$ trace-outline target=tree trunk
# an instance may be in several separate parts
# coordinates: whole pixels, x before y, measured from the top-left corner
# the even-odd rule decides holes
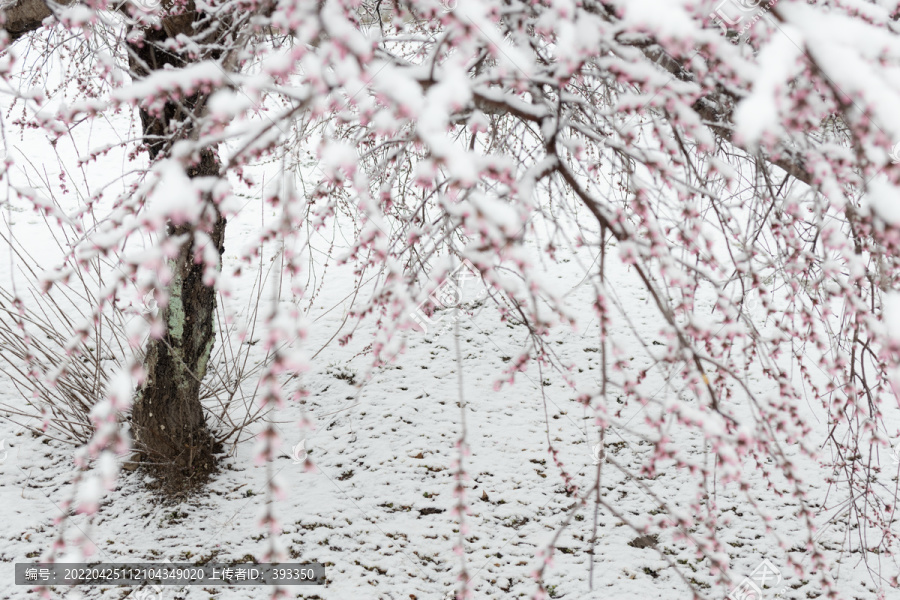
[[[136,445],[146,467],[159,476],[170,490],[178,490],[203,482],[215,466],[213,439],[207,426],[199,396],[200,388],[215,339],[216,290],[203,284],[204,265],[194,263],[194,231],[203,230],[209,235],[221,255],[224,251],[224,237],[226,221],[211,198],[206,198],[205,218],[202,223],[168,224],[169,236],[186,235],[187,241],[182,245],[176,258],[168,263],[174,275],[168,289],[169,303],[161,312],[167,330],[161,339],[151,339],[145,358],[147,378],[138,393],[132,409],[132,425],[136,438]],[[140,117],[151,160],[168,149],[175,140],[190,137],[192,120],[203,111],[204,96],[197,94],[176,102],[167,102],[161,117],[152,116],[141,107]],[[170,36],[165,30],[146,31],[146,42],[129,47],[134,54],[131,60],[132,71],[140,77],[170,64],[179,68],[184,65],[179,57],[157,50],[151,42],[161,42]],[[204,149],[199,164],[188,168],[188,177],[219,176],[220,162],[212,149]],[[181,128],[175,136],[170,126],[177,122]]]

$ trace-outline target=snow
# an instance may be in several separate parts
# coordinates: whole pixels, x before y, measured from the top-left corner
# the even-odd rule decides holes
[[[835,12],[813,10],[802,3],[784,2],[778,5],[779,12],[784,14],[790,25],[782,28],[792,44],[807,51],[832,84],[844,96],[844,101],[858,102],[865,97],[865,109],[875,123],[886,132],[891,140],[900,140],[900,120],[896,108],[900,100],[900,88],[896,85],[898,69],[891,63],[900,58],[900,40],[886,29],[867,22],[863,19],[847,19]],[[887,16],[885,12],[869,5],[862,13],[870,13],[876,23],[884,23]],[[784,43],[780,42],[787,52],[792,52]],[[872,60],[881,63],[873,65]]]
[[[692,3],[688,0],[674,0],[670,2],[662,3],[651,0],[620,0],[614,3],[624,9],[624,20],[638,30],[644,29],[658,33],[662,36],[680,38],[695,39],[697,26],[695,21],[687,10]]]
[[[170,218],[175,225],[191,222],[197,222],[203,210],[200,193],[196,188],[197,183],[188,178],[180,164],[174,160],[167,160],[160,163],[154,168],[154,172],[158,177],[161,184],[155,187],[147,201],[147,207],[146,218],[155,223],[163,223]]]
[[[753,78],[752,91],[748,96],[740,101],[735,111],[735,130],[737,138],[753,147],[757,146],[766,133],[775,133],[780,125],[783,97],[789,81],[800,72],[803,43],[803,37],[801,31],[787,25],[782,28],[781,35],[775,35],[760,51],[756,75]]]
[[[900,339],[900,292],[892,291],[885,295],[883,300],[884,306],[884,324],[891,336],[896,339]]]
[[[522,331],[499,324],[494,309],[488,304],[459,320],[462,364],[455,359],[453,329],[438,335],[411,334],[405,355],[394,365],[378,369],[369,380],[350,382],[342,373],[361,375],[365,363],[354,346],[331,346],[313,362],[304,378],[311,393],[305,402],[280,412],[281,455],[270,465],[255,464],[253,443],[233,446],[205,494],[169,507],[145,489],[141,473],[122,472],[116,490],[105,493],[103,476],[82,483],[76,506],[101,517],[86,533],[103,561],[172,560],[215,555],[216,560],[237,559],[249,553],[261,558],[268,546],[256,522],[265,507],[265,482],[275,475],[284,498],[273,506],[282,526],[279,542],[291,558],[328,563],[326,587],[294,589],[302,597],[441,598],[456,585],[456,572],[464,557],[477,598],[529,597],[535,587],[529,575],[541,564],[536,557],[566,516],[573,501],[555,481],[559,473],[546,454],[546,428],[568,471],[584,486],[596,475],[591,453],[593,416],[571,398],[557,376],[526,369],[512,386],[491,391],[499,372],[522,351]],[[593,593],[587,587],[592,510],[580,509],[561,539],[545,579],[564,597],[595,598],[682,597],[683,585],[667,566],[664,555],[696,567],[696,580],[711,583],[691,542],[679,541],[678,530],[669,526],[658,542],[664,553],[628,545],[637,535],[601,511]],[[4,558],[19,561],[49,545],[53,529],[47,528],[68,488],[72,450],[55,442],[44,444],[3,424],[11,459],[2,464],[0,534],[6,542]],[[457,518],[453,516],[455,445],[460,429],[459,394],[466,399],[468,437],[465,557],[455,555]],[[583,314],[576,333],[564,328],[552,334],[561,352],[590,374],[598,373],[597,325]],[[604,497],[637,524],[656,506],[640,487],[611,470],[605,473]],[[743,547],[734,571],[749,574],[763,556],[775,560],[771,549],[753,543],[763,524],[736,520],[723,532],[724,540]],[[308,348],[319,348],[341,322],[342,314],[327,310],[347,294],[352,277],[315,301]],[[635,277],[622,270],[615,273],[617,293],[639,329],[651,338],[658,327]],[[620,421],[636,419],[628,428],[615,427],[610,456],[625,465],[649,451],[640,433],[641,407],[633,406]],[[690,494],[677,470],[659,473],[652,481],[688,523]],[[785,536],[798,536],[800,525],[771,498],[765,505],[779,517],[771,524]],[[583,279],[573,266],[544,275],[563,291]],[[707,411],[683,405],[683,411],[715,437],[723,433]],[[799,599],[816,585],[783,570],[784,580],[794,586],[784,598]],[[255,210],[236,216],[226,248],[240,243]],[[260,598],[260,588],[215,588],[220,599]],[[679,446],[679,453],[700,462],[703,446],[698,439]],[[290,448],[305,441],[310,464],[296,464]],[[179,590],[164,586],[161,597],[193,597],[199,589]],[[718,502],[739,512],[743,499],[721,493]],[[235,286],[237,306],[251,299],[253,286]],[[636,369],[645,361],[636,347],[624,346]],[[113,597],[97,588],[83,588],[84,598]],[[97,472],[108,477],[114,468],[105,454]],[[586,300],[590,285],[575,290],[572,302]],[[647,383],[648,396],[664,384],[660,376]],[[313,423],[307,430],[288,425],[302,417]],[[825,486],[813,480],[810,487],[826,492]],[[9,590],[7,598],[23,597],[19,591]],[[464,372],[461,389],[456,374]]]
[[[12,417],[0,419],[0,576],[10,580],[13,562],[37,561],[63,535],[69,551],[88,548],[105,561],[262,560],[269,552],[328,564],[327,586],[291,589],[293,597],[405,599],[444,598],[456,588],[464,564],[475,598],[526,598],[535,595],[538,568],[553,598],[687,598],[690,593],[671,565],[680,566],[709,598],[722,598],[765,559],[779,566],[785,600],[818,597],[822,588],[812,569],[790,572],[788,556],[807,566],[806,527],[790,481],[763,476],[788,461],[812,501],[810,509],[827,559],[841,566],[840,590],[848,597],[876,597],[864,563],[844,553],[847,531],[835,526],[841,516],[823,508],[835,492],[817,442],[828,428],[819,405],[789,404],[818,431],[804,439],[783,407],[784,392],[761,372],[788,364],[785,357],[749,367],[736,378],[733,394],[714,407],[700,380],[682,381],[678,367],[658,367],[661,357],[693,357],[677,340],[676,329],[689,326],[707,345],[701,358],[713,379],[726,346],[740,326],[723,322],[716,285],[688,289],[695,273],[717,284],[724,277],[715,261],[693,266],[663,255],[653,265],[666,270],[674,295],[690,296],[695,312],[673,325],[661,317],[633,265],[653,249],[636,221],[620,230],[625,241],[607,246],[607,280],[597,280],[598,250],[573,231],[553,231],[533,175],[559,163],[548,156],[521,179],[503,155],[477,158],[446,135],[455,127],[484,131],[492,121],[477,109],[454,121],[468,103],[506,105],[552,134],[558,116],[512,89],[468,85],[463,63],[442,62],[428,90],[398,66],[381,62],[369,88],[393,113],[377,112],[376,127],[392,135],[410,119],[430,158],[417,163],[410,176],[434,183],[442,173],[471,186],[490,168],[509,176],[508,186],[439,198],[447,213],[492,243],[460,250],[477,267],[514,264],[465,284],[459,306],[439,306],[429,318],[439,326],[386,332],[384,321],[409,323],[392,305],[347,327],[350,312],[372,307],[373,274],[336,260],[354,257],[364,239],[373,253],[389,254],[388,224],[374,198],[361,193],[353,200],[366,219],[302,220],[322,209],[312,201],[277,207],[284,172],[266,155],[241,174],[254,184],[190,180],[183,169],[197,145],[185,141],[153,168],[134,196],[147,199],[141,212],[95,230],[76,256],[94,259],[146,222],[157,236],[166,221],[187,222],[201,218],[203,193],[215,193],[231,216],[222,257],[209,243],[198,254],[223,292],[220,329],[236,324],[215,346],[210,381],[243,361],[253,366],[270,351],[279,351],[277,375],[301,382],[306,395],[291,399],[287,384],[277,411],[244,427],[241,420],[259,408],[256,380],[205,401],[216,431],[239,430],[224,448],[219,469],[202,493],[170,504],[155,494],[145,472],[120,469],[129,457],[121,440],[95,457],[58,440],[33,435]],[[784,117],[784,89],[799,70],[805,41],[857,90],[869,84],[871,69],[848,74],[868,52],[840,60],[824,46],[830,34],[847,46],[869,28],[837,33],[831,20],[802,25],[799,3],[782,2],[791,22],[764,44],[753,72],[740,69],[754,84],[735,115],[736,132],[751,146],[776,133]],[[117,143],[134,126],[124,109],[89,134],[84,127],[50,145],[40,132],[27,131],[15,146],[21,156],[87,157],[99,148],[111,150],[85,169],[85,180],[102,189],[130,163]],[[262,106],[225,86],[234,82],[213,63],[201,63],[180,71],[162,72],[112,95],[118,106],[174,88],[185,92],[208,85],[211,116],[224,123]],[[48,159],[47,186],[15,186],[2,224],[42,266],[58,264],[60,253],[42,218],[13,211],[26,195],[51,212],[58,165]],[[124,339],[137,345],[161,324],[143,314],[175,245],[149,250],[129,240],[125,254],[110,261],[149,267],[129,287]],[[691,2],[614,1],[628,27],[684,39],[717,39],[718,32],[697,33]],[[469,19],[501,71],[531,78],[537,69],[533,59],[493,25],[486,2],[459,0],[449,19]],[[320,151],[312,166],[344,186],[367,190],[356,145],[326,129],[304,140]],[[139,374],[126,364],[105,383],[108,398],[90,412],[103,439],[113,439],[120,411],[127,410]],[[328,105],[325,90],[338,79],[362,85],[363,74],[339,51],[333,69],[311,57],[299,64],[320,85],[289,89],[300,101],[316,94],[311,110]],[[616,35],[599,17],[561,24],[556,74],[571,70],[595,34],[610,42]],[[343,50],[366,57],[372,45],[349,21],[337,2],[322,5],[328,33]],[[833,349],[808,349],[775,326],[760,306],[747,306],[744,317],[763,343],[781,343],[817,358]],[[274,250],[256,236],[281,217],[311,229],[308,244]],[[900,224],[893,185],[875,177],[863,202],[886,225]],[[542,318],[551,302],[569,322],[551,322],[538,337],[519,322],[499,289]],[[159,598],[267,598],[260,588],[165,589]],[[635,83],[658,85],[672,95],[700,92],[648,64],[630,67]],[[286,54],[264,61],[248,85],[263,90],[299,63]],[[819,264],[825,276],[867,275],[866,258],[851,254]],[[777,431],[778,451],[750,456],[734,442],[758,434],[756,428]],[[562,372],[526,360],[536,337],[572,369]],[[435,256],[420,296],[428,297],[459,261]],[[900,295],[892,291],[883,301],[886,333],[900,340]],[[715,228],[703,223],[694,241],[728,265]],[[0,262],[0,288],[22,290],[26,275],[5,259]],[[564,477],[582,493],[600,478],[601,510],[578,504]],[[86,586],[64,597],[119,599],[132,590]],[[673,112],[701,143],[712,144],[697,117],[678,104]],[[615,109],[644,108],[653,95],[634,88],[618,97]],[[541,28],[572,17],[580,3],[557,0]],[[597,391],[608,370],[628,373],[630,390]],[[833,384],[832,374],[815,370],[787,377],[799,386]],[[9,381],[0,378],[0,402],[21,408],[26,402]],[[599,420],[608,424],[603,468],[593,462]],[[83,100],[59,109],[63,115],[99,110],[103,103]],[[800,318],[782,288],[772,298],[787,319]],[[396,361],[373,367],[369,345],[375,340]],[[281,281],[281,258],[300,264],[299,281]],[[640,469],[657,451],[670,451],[663,468],[647,474]],[[602,340],[596,305],[602,303],[613,315]],[[261,121],[247,117],[240,141],[254,140]],[[5,586],[0,599],[35,597],[23,587]],[[889,487],[896,470],[887,460],[876,483]],[[731,564],[725,581],[709,573],[713,561]],[[528,192],[529,205],[508,201],[515,185]],[[96,211],[126,212],[98,194]],[[634,58],[610,55],[600,65],[622,67]],[[651,529],[659,537],[651,545],[638,543],[637,533]],[[73,484],[79,460],[91,463],[83,481]],[[382,262],[393,277],[404,268],[393,257]],[[717,531],[719,546],[703,542],[705,527]],[[372,98],[347,105],[349,112],[373,106]],[[885,88],[878,110],[887,110],[894,93]],[[613,198],[599,209],[610,215],[621,209]],[[527,229],[530,243],[505,248]],[[407,288],[394,280],[391,291],[407,300]],[[880,416],[895,430],[900,421],[893,412]],[[825,225],[821,236],[842,236],[837,226]],[[459,481],[463,481],[463,515],[457,514]],[[639,151],[609,136],[615,150]],[[22,184],[25,167],[17,165],[10,175]],[[591,181],[612,197],[612,182]],[[274,127],[255,142],[284,135]],[[310,292],[299,303],[292,284]],[[61,534],[54,521],[70,514]],[[552,562],[540,558],[555,543]],[[79,193],[59,194],[75,205]],[[546,261],[552,243],[559,260]]]
[[[900,202],[898,202],[898,193],[897,188],[889,183],[881,177],[877,177],[868,183],[868,192],[863,196],[861,203],[862,207],[870,209],[878,218],[891,225],[895,226],[900,225]]]
[[[244,93],[240,93],[229,89],[221,89],[212,94],[209,99],[207,105],[211,116],[216,119],[224,121],[230,120],[241,114],[246,110],[254,105],[253,100]]]

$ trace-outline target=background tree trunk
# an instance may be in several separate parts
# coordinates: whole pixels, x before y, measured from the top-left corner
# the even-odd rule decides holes
[[[186,235],[187,239],[170,265],[174,276],[168,288],[169,304],[161,310],[166,330],[162,339],[151,339],[144,364],[148,375],[134,402],[132,416],[138,451],[142,454],[146,466],[163,478],[167,485],[181,488],[188,484],[202,483],[214,468],[214,442],[206,423],[199,395],[215,339],[216,290],[203,284],[204,265],[193,261],[195,250],[194,234],[198,229],[207,232],[221,255],[224,251],[224,237],[226,221],[211,198],[207,198],[203,222],[167,226],[170,236]],[[190,137],[194,119],[203,109],[205,97],[197,94],[177,102],[167,102],[161,116],[152,116],[141,107],[140,117],[151,160],[167,149],[173,141]],[[182,68],[182,58],[159,50],[152,44],[170,37],[167,29],[146,31],[145,42],[131,46],[131,67],[136,76],[144,76],[169,64]],[[188,177],[218,176],[221,165],[213,149],[204,149],[199,163],[187,169]],[[181,129],[174,136],[172,126],[176,122]]]
[[[214,467],[214,441],[206,424],[199,394],[215,338],[215,290],[202,283],[204,264],[194,264],[194,231],[205,230],[222,255],[226,221],[211,198],[207,198],[204,222],[168,227],[169,236],[186,234],[187,240],[170,266],[174,276],[169,288],[169,304],[162,310],[166,331],[162,339],[150,341],[145,361],[148,376],[133,404],[132,423],[139,451],[148,466],[170,483],[180,485],[203,482]],[[183,67],[186,61],[178,54],[159,50],[163,42],[180,34],[194,36],[193,25],[198,17],[192,0],[179,7],[171,0],[164,0],[165,15],[159,29],[146,29],[140,42],[126,42],[133,77],[144,77],[166,66]],[[196,118],[204,111],[206,97],[199,93],[181,100],[167,102],[159,118],[140,108],[143,133],[151,161],[178,140],[190,138]],[[51,12],[44,0],[20,0],[4,7],[2,28],[13,41],[39,28]],[[204,149],[198,164],[188,167],[188,177],[219,176],[220,163],[213,149]],[[72,0],[62,0],[61,4],[69,4]]]

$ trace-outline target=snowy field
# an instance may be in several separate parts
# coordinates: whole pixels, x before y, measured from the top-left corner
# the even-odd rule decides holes
[[[121,469],[114,490],[96,497],[100,507],[93,519],[65,508],[72,495],[91,501],[90,491],[73,485],[75,445],[30,432],[38,420],[4,415],[3,406],[27,410],[25,399],[8,378],[0,378],[0,599],[39,598],[28,586],[13,584],[14,562],[38,562],[55,549],[58,517],[69,513],[63,532],[66,553],[83,552],[96,562],[262,562],[274,546],[295,561],[325,564],[326,585],[287,588],[288,597],[336,600],[445,600],[454,597],[464,578],[472,598],[540,598],[539,578],[548,598],[633,600],[803,600],[825,597],[806,537],[811,530],[842,596],[856,600],[900,598],[895,586],[879,596],[879,577],[899,572],[894,556],[858,551],[861,537],[869,549],[879,550],[878,532],[846,509],[857,501],[828,479],[842,477],[800,451],[830,452],[826,442],[832,429],[815,397],[795,408],[812,433],[801,435],[787,421],[772,424],[782,457],[734,460],[734,448],[713,448],[701,432],[721,434],[721,421],[703,422],[703,411],[675,371],[657,367],[671,342],[652,299],[613,241],[605,248],[615,316],[608,338],[618,347],[612,360],[649,402],[641,403],[615,392],[608,399],[609,426],[601,443],[598,406],[579,400],[601,384],[601,333],[594,309],[597,247],[556,247],[556,261],[546,260],[545,240],[531,239],[529,269],[564,299],[575,324],[554,326],[543,339],[555,364],[518,363],[532,342],[525,325],[507,316],[477,277],[464,282],[458,307],[437,311],[426,331],[404,329],[405,347],[390,364],[372,367],[371,345],[380,332],[374,317],[350,318],[372,287],[348,265],[336,264],[358,233],[348,218],[312,236],[302,299],[291,298],[290,282],[281,280],[273,246],[231,278],[219,307],[236,328],[215,342],[213,368],[219,374],[245,358],[251,366],[264,359],[265,332],[251,327],[268,303],[296,304],[304,315],[307,337],[294,342],[305,354],[310,369],[298,376],[307,396],[244,426],[241,420],[254,409],[255,378],[249,376],[235,396],[206,398],[209,421],[217,434],[231,434],[219,455],[219,469],[201,491],[175,501],[158,493],[145,470]],[[75,135],[51,145],[40,132],[6,133],[7,180],[67,203],[58,209],[69,214],[86,197],[103,196],[97,214],[110,210],[108,200],[123,191],[135,164],[117,144],[139,135],[135,119],[124,111],[79,125]],[[0,229],[21,256],[0,238],[0,288],[36,302],[27,263],[50,269],[61,259],[61,230],[6,187]],[[278,164],[264,163],[247,170],[251,186],[235,180],[231,206],[241,206],[226,232],[223,272],[230,274],[276,214],[261,198],[268,183],[279,179]],[[139,588],[92,586],[51,589],[49,597],[70,599],[215,600],[268,598],[271,589],[215,586]],[[896,494],[900,472],[900,448],[881,452],[871,485]],[[810,500],[814,523],[803,522],[791,484],[774,465],[787,463]],[[279,432],[281,445],[276,461],[259,462],[259,436],[269,422]],[[757,395],[777,401],[780,391],[753,368],[740,378]],[[752,423],[756,412],[737,387],[725,408],[741,423]],[[746,308],[762,339],[777,334],[770,317],[755,302]],[[810,355],[811,373],[790,373],[798,386],[829,381]],[[142,297],[120,297],[128,322],[141,323]],[[110,144],[115,148],[85,166],[62,173],[59,168]],[[695,302],[698,321],[714,312],[715,295],[699,293]],[[282,529],[273,539],[259,522],[270,509]],[[896,411],[882,414],[886,431],[898,431],[900,420]],[[658,461],[658,432],[664,430],[671,456]],[[746,577],[761,584],[762,596],[746,594]],[[711,572],[712,556],[730,565],[725,574]],[[795,339],[797,356],[815,350]],[[269,497],[272,480],[283,490],[280,498]],[[599,480],[597,497],[584,495]],[[672,468],[643,469],[651,463]],[[699,466],[715,476],[702,478]]]
[[[203,493],[174,504],[149,491],[142,471],[122,471],[117,489],[103,498],[97,519],[91,525],[78,515],[68,521],[68,536],[84,537],[95,547],[92,559],[108,562],[174,561],[189,562],[257,560],[269,545],[257,522],[266,500],[266,482],[276,476],[286,493],[273,510],[283,529],[278,541],[296,561],[322,562],[327,566],[327,585],[289,590],[299,598],[443,599],[456,590],[463,567],[475,598],[530,598],[537,590],[533,576],[551,545],[556,548],[543,576],[550,598],[680,599],[690,597],[688,582],[716,600],[732,591],[711,576],[703,550],[660,516],[659,500],[685,512],[703,490],[681,470],[663,471],[635,480],[604,463],[601,495],[616,512],[580,503],[563,486],[562,468],[582,490],[598,476],[596,415],[581,403],[559,372],[529,367],[510,384],[499,385],[528,340],[522,326],[499,320],[497,308],[474,280],[464,285],[461,310],[436,314],[440,326],[428,333],[408,331],[407,348],[391,365],[371,370],[365,350],[374,325],[365,322],[346,346],[330,343],[350,305],[354,276],[333,266],[307,314],[309,338],[302,342],[310,356],[318,352],[303,380],[309,392],[304,404],[289,406],[273,416],[283,440],[281,458],[267,465],[256,464],[253,437],[262,424],[252,424],[238,445],[226,445],[219,470]],[[0,465],[0,528],[4,581],[12,582],[13,562],[37,561],[54,542],[53,521],[71,490],[73,446],[34,436],[5,418],[0,423],[4,459]],[[780,573],[778,587],[768,589],[766,598],[803,599],[819,596],[815,573],[792,573],[774,539],[800,539],[803,529],[789,496],[780,497],[760,486],[749,493],[771,518],[772,534],[747,508],[747,499],[726,486],[706,491],[731,519],[715,525],[731,564],[732,588],[767,559]],[[587,308],[592,300],[586,269],[597,257],[567,247],[559,264],[546,271],[579,317],[576,328],[558,327],[547,338],[577,388],[599,382],[599,328]],[[674,375],[652,371],[643,384],[658,401],[645,407],[618,402],[619,419],[604,443],[610,459],[635,471],[653,449],[641,432],[645,416],[669,410],[674,392],[665,382]],[[660,331],[648,298],[633,274],[620,266],[612,272],[617,303],[629,317],[614,324],[613,336],[631,340],[631,328],[654,349]],[[264,588],[199,587],[146,589],[88,587],[55,591],[64,598],[218,599],[267,597]],[[874,588],[857,556],[840,552],[845,532],[827,525],[836,512],[823,510],[817,515],[822,543],[848,598],[875,598]],[[35,214],[7,210],[4,225],[40,264],[57,260],[46,223]],[[268,213],[253,198],[229,225],[226,243],[226,269]],[[464,553],[453,552],[461,536],[455,489],[459,457],[457,445],[464,419],[470,455],[464,457]],[[258,265],[235,282],[230,302],[240,320],[254,303]],[[710,460],[709,449],[673,424],[671,434],[680,453],[700,463]],[[37,165],[51,148],[36,138],[15,142],[10,155]],[[824,507],[827,488],[816,464],[804,464],[800,478]],[[646,347],[624,347],[626,370],[651,365]],[[17,263],[4,248],[0,269],[3,286],[11,286]],[[34,598],[25,586],[2,585],[0,598]],[[113,157],[84,178],[102,183],[104,168],[122,168]],[[16,403],[16,390],[3,382],[0,393],[8,403]],[[100,130],[80,141],[87,146],[112,133]],[[46,163],[49,181],[56,180],[56,161]],[[802,562],[806,549],[799,544],[791,549]],[[595,517],[598,535],[592,552],[591,543]],[[766,328],[757,308],[758,326]],[[27,281],[17,272],[18,287]],[[555,464],[547,444],[557,452]]]

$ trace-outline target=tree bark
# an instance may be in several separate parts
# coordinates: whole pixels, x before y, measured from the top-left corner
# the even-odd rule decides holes
[[[3,8],[3,29],[8,33],[13,41],[27,33],[36,30],[42,25],[42,21],[52,14],[45,0],[21,0],[8,5]]]
[[[204,265],[193,260],[195,250],[194,231],[205,229],[221,256],[224,251],[225,219],[210,200],[206,211],[212,213],[211,224],[168,225],[169,236],[187,235],[188,239],[181,247],[177,256],[170,262],[173,278],[168,288],[169,302],[161,313],[166,329],[164,337],[149,341],[145,362],[147,378],[137,395],[132,410],[132,426],[135,433],[137,449],[143,456],[147,467],[177,489],[189,484],[202,483],[215,466],[213,438],[207,426],[199,397],[201,386],[215,340],[215,289],[203,284]],[[189,171],[190,176],[218,176],[220,165],[211,150],[203,151],[201,163]]]
[[[161,339],[150,339],[145,360],[147,378],[137,394],[132,411],[132,425],[136,438],[136,445],[148,468],[163,479],[170,489],[181,489],[204,481],[215,466],[213,438],[207,426],[199,397],[200,389],[215,340],[215,289],[203,284],[204,264],[194,263],[195,247],[194,235],[197,230],[207,232],[221,256],[223,252],[226,221],[211,198],[207,197],[202,222],[177,225],[169,223],[167,233],[171,236],[185,236],[187,240],[169,265],[174,276],[169,286],[169,301],[161,314],[167,330]],[[151,115],[142,106],[139,110],[143,132],[151,160],[163,153],[178,139],[185,139],[192,134],[192,124],[203,111],[205,96],[196,94],[178,101],[167,102],[160,116]],[[168,65],[183,67],[182,59],[171,53],[158,50],[155,42],[161,42],[170,36],[169,27],[145,32],[145,41],[130,45],[132,71],[137,76],[145,76]],[[221,165],[213,149],[203,149],[199,163],[187,169],[188,177],[219,177]],[[181,15],[182,27],[190,29],[190,22]],[[176,134],[172,127],[177,123],[180,128]]]
[[[132,419],[138,450],[144,457],[146,465],[170,483],[179,487],[204,481],[214,467],[214,440],[206,424],[199,393],[215,339],[215,290],[203,284],[204,264],[194,264],[194,232],[205,230],[222,256],[226,221],[212,200],[208,196],[202,222],[168,226],[168,235],[185,235],[187,239],[170,265],[174,276],[169,288],[170,299],[162,314],[166,329],[164,336],[149,343],[145,360],[147,379],[138,392],[133,406]],[[175,53],[159,50],[161,43],[180,34],[193,35],[193,24],[198,17],[192,0],[177,9],[173,0],[164,0],[165,13],[161,28],[145,30],[142,42],[127,42],[132,73],[135,78],[145,77],[169,65],[176,68],[185,66],[184,59]],[[206,99],[201,93],[178,101],[168,101],[159,118],[139,108],[145,142],[152,160],[168,149],[175,140],[189,138],[193,132],[193,123],[203,114]],[[0,12],[0,27],[13,41],[38,28],[52,13],[45,0],[19,0],[5,5]],[[213,149],[203,149],[199,163],[188,168],[188,177],[219,176],[221,165]],[[74,0],[62,0],[61,4],[69,4]]]

